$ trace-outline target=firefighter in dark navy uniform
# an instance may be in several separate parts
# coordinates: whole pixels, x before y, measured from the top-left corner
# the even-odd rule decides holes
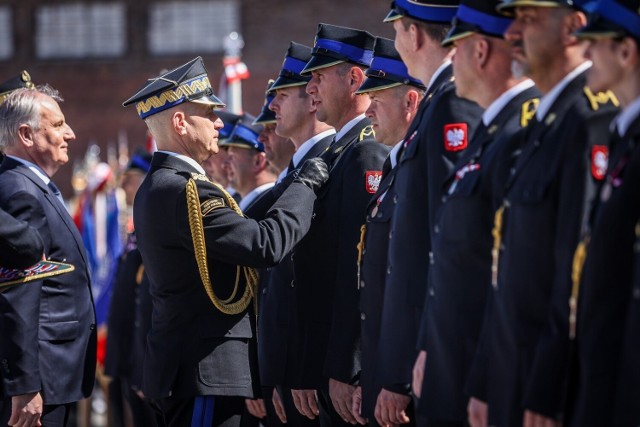
[[[513,76],[511,70],[511,47],[501,36],[511,21],[495,12],[495,2],[486,0],[462,0],[453,22],[453,27],[442,44],[456,46],[456,52],[452,60],[457,95],[475,101],[485,110],[480,124],[470,139],[469,146],[443,184],[443,203],[436,222],[439,233],[432,235],[432,252],[427,299],[428,309],[422,321],[420,340],[427,357],[422,384],[413,385],[422,391],[417,409],[429,419],[447,422],[447,426],[466,425],[468,396],[464,390],[467,375],[470,370],[480,332],[490,280],[493,215],[492,193],[496,185],[492,180],[492,169],[503,166],[495,163],[495,154],[508,138],[525,127],[533,116],[539,93],[530,79]]]
[[[585,85],[589,63],[584,57],[586,46],[572,34],[586,23],[586,16],[573,1],[514,0],[500,3],[497,10],[514,17],[504,36],[512,45],[516,69],[532,79],[542,94],[535,116],[525,131],[515,135],[504,149],[522,149],[508,173],[500,197],[501,203],[494,216],[491,289],[480,341],[469,380],[469,420],[473,426],[487,424],[487,408],[482,402],[488,402],[488,421],[490,425],[509,426],[532,423],[550,421],[562,401],[563,385],[558,380],[566,355],[547,338],[556,334],[568,340],[568,328],[561,325],[545,330],[553,293],[567,294],[563,304],[567,304],[571,281],[571,267],[582,224],[593,198],[595,189],[604,177],[600,155],[606,155],[609,123],[615,111],[609,95],[592,93]]]
[[[146,397],[152,398],[168,426],[239,426],[244,397],[254,397],[255,330],[254,305],[257,281],[255,268],[273,265],[281,260],[302,237],[309,227],[315,195],[328,177],[326,165],[318,159],[307,161],[291,184],[261,222],[245,218],[235,202],[223,188],[207,179],[200,163],[218,151],[217,136],[223,125],[214,110],[224,105],[213,94],[202,59],[198,57],[190,62],[149,81],[123,105],[134,104],[156,141],[159,150],[154,154],[150,170],[135,199],[134,214],[138,244],[149,280],[153,306],[152,326],[147,339],[142,389]]]
[[[292,369],[292,362],[297,356],[294,340],[298,337],[294,303],[297,287],[291,285],[293,278],[293,263],[289,255],[280,263],[271,269],[267,282],[261,281],[260,306],[261,313],[258,324],[258,352],[260,377],[269,425],[276,426],[285,423],[301,427],[319,425],[319,419],[310,419],[303,415],[296,409],[291,392],[291,381],[295,379]],[[271,100],[263,114],[274,122],[276,137],[292,142],[296,152],[287,162],[279,177],[279,182],[271,193],[265,193],[254,205],[270,205],[276,200],[279,193],[286,187],[298,168],[308,159],[319,156],[327,149],[336,131],[328,125],[316,119],[316,109],[312,97],[306,93],[306,85],[312,77],[299,75],[311,56],[312,48],[295,42],[290,42],[278,77],[269,88]]]
[[[458,158],[467,149],[470,136],[479,122],[482,110],[477,103],[456,96],[451,64],[452,48],[441,46],[457,9],[458,1],[417,1],[399,0],[392,3],[392,9],[384,21],[392,22],[395,30],[395,45],[411,76],[420,80],[427,86],[426,94],[413,121],[406,134],[393,185],[397,204],[391,223],[382,324],[380,339],[382,351],[379,356],[379,363],[386,368],[381,379],[387,390],[411,390],[412,370],[418,354],[416,347],[420,322],[423,315],[429,269],[429,257],[434,216],[441,202],[442,182],[449,174]]]
[[[636,0],[605,0],[597,3],[587,26],[577,32],[579,38],[591,40],[587,55],[594,63],[588,74],[588,85],[594,91],[611,90],[619,100],[622,110],[611,124],[611,152],[608,170],[592,213],[590,227],[582,234],[586,255],[579,285],[572,288],[572,308],[577,304],[574,349],[570,367],[571,373],[565,426],[640,426],[640,373],[638,361],[639,326],[638,309],[639,293],[640,211],[640,3]]]
[[[409,76],[406,68],[394,46],[393,40],[377,37],[375,43],[372,63],[366,73],[367,79],[356,92],[369,96],[371,103],[366,113],[372,124],[377,142],[392,147],[383,167],[382,181],[377,191],[369,201],[366,220],[361,235],[359,262],[360,278],[359,285],[360,295],[362,370],[360,376],[361,403],[354,398],[353,414],[362,424],[368,419],[372,424],[376,421],[382,425],[388,422],[384,414],[390,402],[397,402],[400,411],[404,410],[408,419],[414,424],[413,405],[409,406],[411,398],[406,389],[398,390],[382,390],[382,385],[378,379],[385,366],[377,365],[377,355],[385,349],[379,347],[379,335],[385,285],[387,253],[391,218],[394,212],[394,193],[392,185],[399,154],[402,148],[402,140],[418,109],[426,88],[421,82]]]
[[[320,416],[322,425],[345,425],[356,420],[351,413],[351,402],[360,366],[358,345],[359,323],[356,265],[360,226],[364,222],[366,202],[377,189],[384,160],[389,148],[375,142],[369,120],[363,115],[369,103],[368,97],[354,94],[365,78],[364,72],[371,60],[374,38],[369,32],[326,24],[319,24],[311,59],[299,74],[312,76],[306,88],[315,103],[317,119],[335,128],[337,132],[331,145],[323,155],[330,169],[330,180],[316,202],[311,230],[295,249],[293,256],[298,316],[300,336],[296,350],[298,356],[294,361],[297,378],[294,388],[294,402],[301,412],[311,417]],[[311,405],[315,404],[315,389],[322,408],[314,414]]]

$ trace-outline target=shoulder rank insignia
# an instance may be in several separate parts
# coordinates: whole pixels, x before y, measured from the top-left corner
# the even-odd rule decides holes
[[[539,98],[533,98],[526,101],[522,104],[521,111],[520,125],[524,128],[524,127],[528,126],[529,122],[535,117],[536,111],[540,101]]]
[[[369,125],[362,129],[362,130],[360,133],[358,142],[359,141],[361,141],[366,137],[371,136],[375,137],[375,131],[374,131],[372,126],[370,125]]]
[[[613,105],[617,107],[620,105],[618,100],[611,90],[604,92],[599,92],[596,94],[593,93],[590,88],[585,86],[584,88],[584,92],[589,102],[590,106],[592,110],[597,111],[600,107],[600,105],[604,105],[610,102]]]
[[[467,123],[455,123],[451,124],[446,124],[443,129],[445,150],[454,152],[463,150],[467,148],[468,144],[468,138]]]
[[[192,171],[191,176],[194,180],[204,181],[207,182],[211,182],[209,178],[206,175],[198,173],[193,172]]]
[[[201,203],[201,207],[202,217],[207,215],[218,208],[225,207],[226,205],[223,198],[219,197],[213,197]]]

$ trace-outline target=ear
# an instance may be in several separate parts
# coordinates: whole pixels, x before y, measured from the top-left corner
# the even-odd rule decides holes
[[[640,47],[636,41],[631,37],[625,37],[619,42],[617,51],[620,58],[621,63],[628,67],[629,69],[633,69],[637,68],[640,63]]]
[[[253,163],[254,169],[257,172],[261,171],[267,167],[267,161],[266,154],[262,152],[260,152],[256,154],[258,155],[254,155]]]
[[[577,11],[573,11],[564,16],[565,25],[563,25],[563,40],[566,45],[571,45],[580,43],[580,41],[577,37],[573,34],[587,24],[587,20],[586,15],[582,12]]]
[[[18,129],[18,136],[22,145],[26,147],[31,147],[35,144],[34,139],[34,133],[35,133],[31,127],[25,124],[21,124]]]
[[[418,108],[420,100],[420,96],[417,90],[407,90],[407,92],[405,95],[405,101],[404,105],[406,114],[410,114],[416,111]]]
[[[474,50],[474,55],[478,65],[479,69],[484,69],[487,65],[490,54],[492,47],[490,42],[485,38],[481,38],[475,43]]]
[[[187,129],[186,116],[183,111],[176,111],[172,116],[171,120],[172,128],[178,135],[183,136],[187,134]]]
[[[366,77],[363,70],[356,66],[352,66],[348,74],[350,81],[349,83],[351,88],[351,92],[355,92],[361,85],[364,81]]]

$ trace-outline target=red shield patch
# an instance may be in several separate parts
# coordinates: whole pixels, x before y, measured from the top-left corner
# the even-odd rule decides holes
[[[382,177],[382,171],[366,171],[365,178],[365,187],[367,192],[372,194],[376,193],[379,187]]]
[[[463,150],[467,148],[468,144],[468,138],[467,123],[456,123],[454,124],[448,124],[444,126],[444,145],[446,150],[454,152]]]
[[[591,160],[591,170],[593,177],[597,180],[603,180],[606,174],[607,169],[608,165],[608,147],[601,145],[596,145],[592,147]]]

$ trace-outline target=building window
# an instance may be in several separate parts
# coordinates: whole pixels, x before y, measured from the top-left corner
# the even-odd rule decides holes
[[[150,54],[163,55],[193,53],[217,53],[223,51],[223,40],[225,36],[234,31],[239,31],[239,2],[235,0],[220,0],[216,1],[172,1],[153,4],[150,9],[148,41]]]
[[[10,59],[14,52],[13,44],[13,35],[12,14],[9,6],[0,6],[0,60]]]
[[[124,55],[126,48],[126,24],[124,4],[118,3],[88,4],[73,3],[61,5],[43,6],[38,9],[36,15],[36,56],[42,59],[65,58],[113,57]]]

